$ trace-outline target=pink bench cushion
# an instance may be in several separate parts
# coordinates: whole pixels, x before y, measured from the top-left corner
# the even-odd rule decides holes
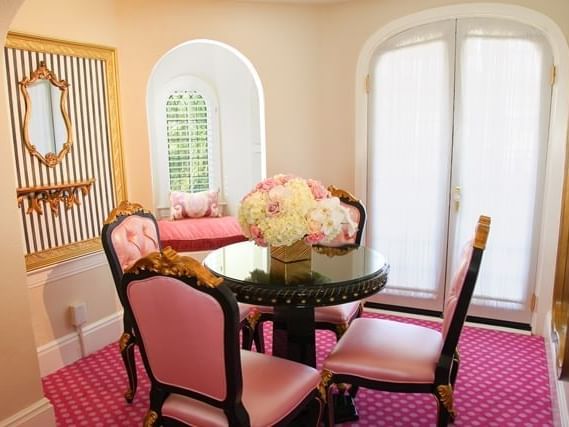
[[[247,240],[242,233],[238,222],[236,218],[229,216],[223,217],[213,217],[191,218],[173,221],[167,220],[162,220],[158,221],[161,242],[163,247],[170,246],[175,250],[179,252],[200,251],[213,250],[229,244]]]

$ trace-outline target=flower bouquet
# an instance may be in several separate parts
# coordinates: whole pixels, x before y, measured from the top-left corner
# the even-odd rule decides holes
[[[348,211],[340,202],[339,198],[331,196],[330,192],[318,181],[294,176],[280,174],[267,179],[257,184],[255,188],[242,199],[238,215],[240,225],[245,236],[260,246],[269,246],[278,252],[280,247],[288,247],[302,240],[306,245],[323,244],[332,241],[346,226],[351,234],[355,233],[357,226],[352,220]]]

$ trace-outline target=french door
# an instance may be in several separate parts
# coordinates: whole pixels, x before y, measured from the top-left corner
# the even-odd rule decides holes
[[[371,301],[388,304],[441,311],[444,303],[445,291],[457,266],[464,245],[471,236],[478,216],[483,213],[492,217],[491,232],[470,311],[471,315],[527,323],[531,321],[531,299],[535,282],[536,247],[548,134],[551,91],[550,76],[553,60],[547,43],[539,32],[531,27],[511,21],[488,18],[469,18],[442,21],[413,28],[391,38],[378,47],[371,62],[368,128],[368,209],[367,242],[387,256],[391,269],[388,286]]]

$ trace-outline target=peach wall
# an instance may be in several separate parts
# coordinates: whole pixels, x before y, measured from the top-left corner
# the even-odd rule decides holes
[[[239,3],[228,1],[193,1],[175,0],[167,2],[168,8],[162,3],[150,1],[125,0],[120,2],[119,17],[122,26],[119,61],[120,67],[124,133],[129,191],[132,198],[148,204],[152,202],[149,191],[151,186],[147,127],[141,124],[146,124],[145,95],[148,80],[153,66],[165,52],[185,41],[201,38],[218,40],[237,48],[254,64],[265,89],[268,163],[268,175],[278,172],[289,172],[325,178],[334,174],[327,168],[312,168],[312,162],[326,162],[327,153],[321,153],[321,160],[314,151],[314,141],[319,140],[319,129],[313,122],[318,115],[319,101],[314,95],[320,77],[314,71],[318,62],[319,43],[318,8],[299,5],[273,5]],[[144,49],[136,48],[144,40]]]
[[[95,2],[87,0],[52,0],[48,2],[40,0],[25,0],[14,19],[10,25],[10,31],[14,31],[73,41],[97,44],[114,47],[117,45],[117,32],[119,28],[116,19],[117,0],[99,0]]]
[[[25,286],[25,264],[22,256],[23,250],[19,228],[17,210],[14,203],[13,209],[5,209],[10,204],[4,203],[4,209],[0,223],[0,233],[3,243],[0,247],[0,258],[2,262],[2,277],[0,291],[0,373],[1,383],[0,392],[0,422],[43,398],[33,333],[30,317],[30,309]],[[7,159],[13,158],[12,146],[5,141],[10,141],[6,88],[4,79],[0,85],[0,142],[0,158]],[[14,168],[10,161],[0,171],[0,194],[4,200],[14,202],[14,192],[16,186]],[[20,1],[0,1],[0,36],[3,41],[11,20],[20,5]],[[0,69],[4,70],[4,60],[3,55],[0,61]]]

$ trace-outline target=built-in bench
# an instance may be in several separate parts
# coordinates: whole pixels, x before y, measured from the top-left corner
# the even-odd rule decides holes
[[[247,240],[243,235],[237,219],[231,216],[225,216],[221,217],[213,217],[191,218],[175,220],[159,220],[158,223],[161,243],[163,247],[170,246],[178,252],[192,252],[192,256],[199,259],[204,257],[209,251],[234,243]]]

